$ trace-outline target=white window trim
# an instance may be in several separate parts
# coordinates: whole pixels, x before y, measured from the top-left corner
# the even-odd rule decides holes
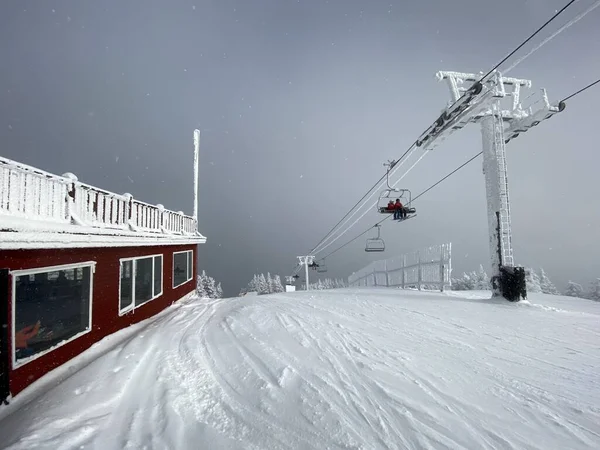
[[[171,270],[172,278],[172,285],[173,289],[174,289],[187,283],[193,279],[193,269],[194,265],[193,250],[189,250],[185,251],[173,252],[172,271]],[[182,253],[192,253],[192,266],[189,271],[190,273],[190,277],[183,282],[177,285],[173,284],[175,283],[175,276],[174,272],[175,266],[175,256],[176,254],[180,254]],[[189,260],[189,259],[186,254],[186,267]]]
[[[73,341],[91,332],[93,324],[92,312],[94,276],[96,263],[95,261],[89,261],[78,263],[43,267],[32,269],[27,269],[10,271],[12,278],[11,282],[12,292],[11,298],[12,304],[12,316],[11,320],[12,324],[11,347],[12,353],[11,357],[13,370],[21,367]],[[66,270],[90,267],[89,315],[88,328],[64,341],[62,341],[51,347],[43,351],[17,361],[16,354],[16,278],[19,276],[37,274],[51,272],[59,270]]]
[[[164,294],[164,258],[163,254],[151,254],[153,255],[138,256],[134,257],[122,258],[119,261],[119,294],[118,296],[119,316],[122,316],[156,299]],[[143,303],[136,305],[135,300],[135,278],[136,260],[143,259],[152,258],[159,257],[161,258],[161,286],[160,293],[147,300]],[[121,296],[122,262],[132,261],[132,304],[124,309],[121,309]],[[154,260],[153,258],[152,267],[152,290],[154,290]]]

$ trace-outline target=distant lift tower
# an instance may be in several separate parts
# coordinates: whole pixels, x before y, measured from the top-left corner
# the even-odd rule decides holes
[[[308,268],[314,264],[314,256],[297,256],[300,266],[304,265],[305,271],[305,281],[306,291],[310,290],[309,277],[309,272]]]
[[[500,72],[495,72],[486,80],[480,81],[483,75],[453,72],[438,72],[436,76],[440,80],[446,80],[450,89],[451,100],[440,116],[417,141],[417,146],[431,150],[452,133],[461,129],[469,123],[481,123],[483,143],[483,169],[486,187],[490,253],[492,265],[492,288],[494,296],[502,296],[510,301],[518,301],[526,296],[525,272],[523,267],[515,267],[513,256],[505,144],[543,121],[564,110],[565,105],[562,101],[556,105],[551,105],[544,89],[529,96],[531,106],[523,108],[520,99],[521,89],[531,87],[531,81],[501,76]]]

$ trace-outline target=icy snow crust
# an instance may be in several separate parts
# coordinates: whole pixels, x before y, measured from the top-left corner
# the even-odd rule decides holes
[[[325,448],[600,449],[600,303],[533,293],[528,301],[517,304],[481,299],[490,292],[427,293],[380,288],[361,288],[317,292],[300,292],[213,301],[194,299],[173,306],[156,317],[107,338],[56,374],[40,380],[1,411],[0,432],[2,447],[12,449],[141,449],[239,448],[244,449]]]

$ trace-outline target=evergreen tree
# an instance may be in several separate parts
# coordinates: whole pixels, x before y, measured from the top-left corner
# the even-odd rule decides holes
[[[473,272],[475,274],[473,278],[475,279],[474,288],[476,290],[491,290],[491,285],[489,277],[485,271],[482,264],[477,273]]]
[[[211,277],[206,275],[205,271],[203,269],[202,273],[202,277],[204,289],[205,292],[207,297],[212,299],[217,298],[216,295],[216,289],[215,282],[214,278]]]
[[[527,268],[525,269],[526,281],[526,288],[529,293],[538,293],[542,292],[540,282],[539,276],[535,272],[533,269]]]
[[[202,275],[198,275],[197,278],[196,292],[199,298],[205,298],[207,297],[206,293],[204,289],[204,281],[202,277]]]
[[[598,278],[593,282],[591,283],[591,287],[589,292],[587,296],[586,297],[592,300],[596,301],[600,301],[600,278]]]
[[[565,295],[568,296],[574,297],[585,298],[585,294],[584,293],[583,288],[580,284],[570,281],[569,280],[567,287],[565,291]]]
[[[285,292],[285,290],[282,284],[281,279],[279,275],[275,275],[274,279],[273,280],[273,291],[274,293],[278,293]]]
[[[214,298],[223,298],[223,292],[222,287],[220,282],[219,282],[216,287],[216,297]]]
[[[264,274],[261,273],[258,277],[257,289],[257,293],[260,295],[268,294],[269,292],[269,286],[265,277]]]
[[[463,273],[462,277],[458,278],[452,279],[452,289],[457,291],[470,290],[474,289],[475,284],[470,275],[466,273]]]
[[[546,274],[543,268],[540,268],[540,287],[541,291],[545,294],[556,295],[560,295],[560,293],[559,292],[551,281]]]

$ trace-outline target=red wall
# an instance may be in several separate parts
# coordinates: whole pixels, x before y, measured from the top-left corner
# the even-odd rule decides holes
[[[197,276],[197,245],[160,246],[58,249],[17,250],[0,251],[0,266],[13,270],[29,269],[91,261],[97,261],[93,277],[92,331],[10,372],[10,391],[13,396],[53,369],[63,364],[106,336],[128,326],[153,316],[185,295],[194,290]],[[119,317],[119,300],[120,258],[143,256],[162,253],[163,257],[163,295]],[[193,250],[194,271],[192,280],[174,289],[172,287],[172,275],[173,251]],[[9,340],[13,336],[12,292],[9,296]]]

